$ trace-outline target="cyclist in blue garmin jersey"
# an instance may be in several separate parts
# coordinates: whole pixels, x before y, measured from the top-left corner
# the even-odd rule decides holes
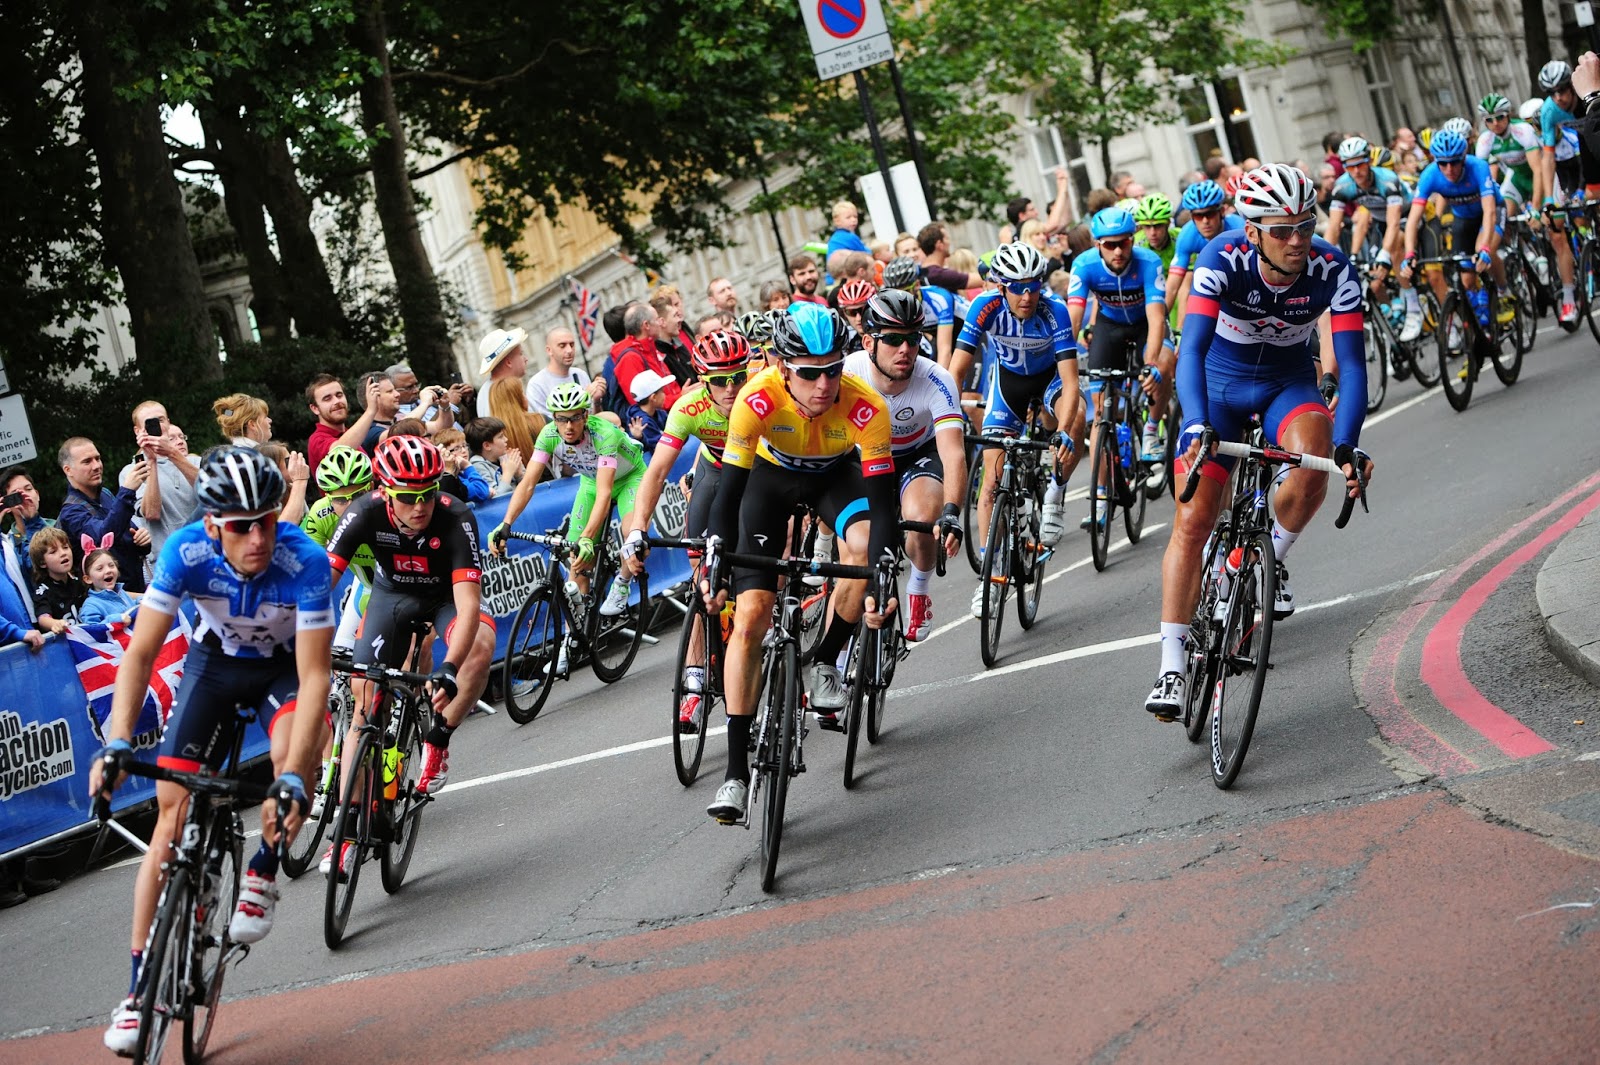
[[[1435,160],[1424,169],[1414,194],[1404,237],[1405,256],[1400,277],[1408,282],[1414,274],[1423,213],[1430,195],[1440,195],[1454,217],[1449,229],[1452,253],[1465,260],[1468,248],[1475,248],[1472,258],[1476,272],[1491,270],[1502,294],[1506,291],[1503,265],[1494,253],[1497,237],[1497,220],[1500,192],[1487,163],[1468,153],[1466,139],[1454,130],[1440,130],[1429,144]],[[1476,273],[1462,274],[1478,320],[1487,326],[1489,311],[1486,294],[1477,284]],[[1441,305],[1448,291],[1441,271],[1430,279]],[[1404,342],[1417,338],[1409,317],[1401,338]]]
[[[973,357],[988,342],[988,356],[994,360],[986,392],[982,433],[1014,436],[1026,430],[1023,422],[1029,403],[1036,398],[1043,402],[1047,425],[1057,429],[1056,439],[1062,474],[1047,487],[1041,521],[1041,542],[1049,548],[1059,541],[1063,528],[1065,485],[1082,451],[1085,423],[1077,375],[1078,348],[1065,302],[1043,290],[1044,258],[1033,246],[1017,241],[995,251],[988,277],[1001,287],[975,297],[956,342],[951,371],[955,380],[962,381]],[[979,529],[988,529],[1002,452],[995,447],[983,451],[983,487],[979,500]],[[977,587],[971,606],[975,616],[981,616],[983,587]]]
[[[1170,721],[1182,714],[1189,622],[1199,601],[1203,547],[1215,524],[1233,460],[1199,454],[1199,442],[1207,424],[1224,440],[1242,440],[1250,416],[1262,413],[1266,435],[1291,451],[1332,457],[1345,471],[1351,491],[1355,490],[1354,464],[1360,462],[1370,478],[1371,461],[1356,449],[1365,412],[1365,365],[1359,280],[1347,257],[1316,236],[1316,191],[1309,178],[1291,165],[1268,164],[1243,176],[1235,202],[1246,223],[1243,233],[1218,236],[1199,256],[1184,330],[1185,352],[1178,369],[1178,390],[1186,421],[1180,440],[1180,476],[1197,461],[1206,464],[1191,502],[1179,504],[1163,565],[1160,673],[1144,707],[1159,720]],[[1287,475],[1278,491],[1272,536],[1279,577],[1274,617],[1289,617],[1295,607],[1283,559],[1320,506],[1326,491],[1326,475],[1297,469]],[[1328,310],[1345,399],[1332,420],[1319,392],[1312,367],[1315,323]]]
[[[1195,258],[1208,242],[1222,232],[1242,229],[1243,223],[1239,217],[1227,210],[1227,195],[1219,183],[1207,180],[1195,183],[1185,189],[1180,202],[1181,209],[1189,212],[1190,218],[1180,230],[1176,240],[1176,249],[1168,269],[1165,293],[1165,301],[1169,307],[1176,307],[1179,318],[1183,316],[1191,282],[1189,275]]]
[[[232,747],[239,704],[254,706],[269,737],[273,769],[296,800],[284,826],[278,826],[276,803],[262,805],[263,839],[243,876],[229,934],[236,943],[255,944],[271,930],[277,897],[275,840],[280,829],[294,836],[307,806],[303,775],[314,768],[324,741],[334,624],[331,570],[322,548],[298,527],[277,520],[285,482],[275,463],[256,450],[225,445],[203,456],[194,486],[205,517],[170,536],[159,556],[116,679],[106,747],[90,764],[89,795],[110,794],[122,775],[104,771],[132,752],[131,741],[155,663],[185,596],[193,600],[199,617],[179,690],[157,750],[157,765],[187,772],[219,769]],[[104,1038],[106,1047],[125,1056],[133,1054],[139,1033],[137,998],[142,957],[174,837],[185,817],[189,794],[180,784],[157,783],[158,818],[135,881],[130,996],[118,1006]]]
[[[1543,186],[1540,207],[1562,206],[1584,188],[1575,128],[1577,96],[1571,84],[1572,68],[1563,60],[1552,60],[1541,68],[1538,77],[1539,86],[1546,95],[1539,112],[1540,139],[1545,163],[1544,173],[1550,176],[1550,182]],[[1558,272],[1562,280],[1562,303],[1558,317],[1563,324],[1575,322],[1577,315],[1575,300],[1575,267],[1570,243],[1565,237],[1565,222],[1554,215],[1550,221],[1551,241],[1556,253]]]

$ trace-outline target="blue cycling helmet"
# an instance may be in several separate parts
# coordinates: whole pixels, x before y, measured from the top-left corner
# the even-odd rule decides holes
[[[836,312],[816,304],[800,302],[790,305],[786,313],[778,316],[774,324],[773,344],[779,356],[784,359],[843,354],[853,333]]]
[[[1454,161],[1464,158],[1467,151],[1467,141],[1460,133],[1450,129],[1442,129],[1433,136],[1428,149],[1436,162]]]
[[[1184,192],[1181,199],[1181,208],[1188,211],[1207,210],[1222,206],[1227,198],[1224,189],[1216,181],[1206,180],[1190,185]]]
[[[1131,236],[1136,230],[1134,215],[1127,209],[1118,206],[1114,206],[1097,211],[1092,217],[1090,224],[1091,237],[1097,241],[1108,237]]]

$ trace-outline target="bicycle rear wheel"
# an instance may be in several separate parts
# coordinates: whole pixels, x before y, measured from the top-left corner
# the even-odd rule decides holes
[[[511,720],[519,725],[529,723],[539,714],[549,697],[550,689],[557,677],[556,668],[565,634],[557,587],[551,579],[535,587],[517,614],[510,633],[502,673],[506,711]]]
[[[1522,255],[1515,254],[1507,258],[1507,290],[1515,300],[1517,315],[1514,325],[1520,354],[1525,354],[1531,350],[1537,335],[1539,320],[1534,292],[1534,280]]]
[[[1472,311],[1459,292],[1451,292],[1442,305],[1440,321],[1435,334],[1437,344],[1439,379],[1451,407],[1458,412],[1465,410],[1469,404],[1475,379],[1473,351],[1478,335],[1477,324]]]
[[[722,648],[720,617],[710,617],[699,594],[692,594],[681,629],[672,694],[671,717],[674,765],[677,778],[684,787],[692,785],[697,777],[712,712],[719,701]],[[684,673],[691,649],[700,648],[703,676],[700,692],[694,693],[687,687]],[[700,699],[694,722],[686,723],[680,719],[684,700],[692,694],[698,694]]]
[[[1439,365],[1436,351],[1429,351],[1426,342],[1431,335],[1437,343],[1442,315],[1440,306],[1430,284],[1423,278],[1418,276],[1416,290],[1423,314],[1423,331],[1416,340],[1404,345],[1414,378],[1423,389],[1431,388],[1439,382]]]
[[[1115,510],[1116,425],[1108,420],[1100,423],[1098,437],[1092,449],[1089,498],[1090,516],[1089,532],[1093,564],[1096,571],[1103,571],[1107,564],[1111,523]],[[1102,497],[1100,493],[1103,484],[1107,494]]]
[[[191,871],[178,866],[170,871],[145,948],[138,1000],[140,1029],[133,1056],[136,1063],[154,1063],[160,1061],[173,1022],[184,1010],[185,981],[184,958],[191,933],[190,924],[194,910]]]
[[[853,788],[855,781],[855,761],[861,736],[866,731],[867,693],[871,683],[871,676],[879,642],[879,634],[862,624],[852,640],[845,678],[849,688],[849,695],[846,724],[846,746],[842,781],[847,790]]]
[[[228,928],[237,902],[243,858],[242,828],[231,808],[219,808],[213,812],[201,853],[206,864],[198,899],[190,967],[191,995],[189,1007],[183,1018],[183,1055],[187,1065],[199,1065],[208,1044],[225,976],[225,966],[232,943],[228,936]]]
[[[1381,309],[1369,306],[1364,307],[1363,318],[1363,327],[1367,384],[1367,413],[1373,413],[1380,409],[1386,396],[1388,337],[1385,326],[1376,322],[1375,318],[1383,313]]]
[[[1263,532],[1240,543],[1240,564],[1232,579],[1211,706],[1211,744],[1213,784],[1227,790],[1235,781],[1251,741],[1268,670],[1273,624],[1273,604],[1276,588],[1276,572],[1270,535]]]
[[[1600,254],[1596,253],[1595,243],[1586,244],[1580,257],[1576,279],[1578,296],[1583,305],[1583,312],[1595,341],[1600,342]]]
[[[1205,726],[1209,718],[1212,690],[1216,677],[1218,622],[1213,620],[1215,605],[1220,594],[1218,579],[1219,555],[1227,552],[1229,540],[1229,517],[1223,514],[1208,544],[1204,560],[1202,594],[1191,622],[1191,630],[1185,666],[1185,706],[1183,722],[1188,740],[1197,744],[1205,733]]]
[[[1015,576],[1018,620],[1022,630],[1030,630],[1036,622],[1039,603],[1042,594],[1043,574],[1048,552],[1040,543],[1042,515],[1040,498],[1030,493],[1022,498],[1023,512],[1019,514],[1020,533],[1015,542],[1016,557],[1012,564],[1012,570]]]
[[[385,795],[388,791],[388,780],[393,779],[394,797],[380,800],[380,816],[389,816],[388,839],[379,852],[381,883],[386,893],[393,894],[399,890],[404,881],[415,846],[422,816],[429,800],[416,790],[423,766],[423,727],[426,708],[414,703],[405,707],[396,707],[399,724],[395,747],[396,765],[385,764]],[[386,748],[384,755],[386,764],[390,756]]]
[[[758,771],[766,777],[762,819],[761,850],[761,887],[764,892],[772,893],[782,838],[787,791],[796,742],[795,723],[800,714],[799,668],[797,649],[793,643],[785,641],[776,649],[773,666],[768,676],[766,737],[758,752],[760,763]]]
[[[1012,543],[1012,500],[1009,492],[997,492],[991,514],[990,526],[980,581],[982,591],[982,616],[980,620],[980,652],[986,667],[992,667],[998,659],[999,640],[1003,624],[1005,603],[1012,575],[1011,571],[1014,555]]]
[[[1141,536],[1146,509],[1146,495],[1141,489],[1143,466],[1140,456],[1148,411],[1147,401],[1141,391],[1139,401],[1132,406],[1130,425],[1132,451],[1124,462],[1119,450],[1117,489],[1120,493],[1125,528],[1130,544],[1137,544]]]
[[[327,879],[324,910],[324,940],[329,949],[337,949],[343,939],[365,856],[364,848],[370,845],[370,813],[378,794],[374,782],[381,779],[381,738],[367,731],[360,735],[349,778],[346,782],[332,828],[333,866]],[[345,873],[344,849],[347,842],[354,850],[349,871]]]
[[[964,551],[968,562],[975,574],[981,573],[981,561],[975,534],[974,525],[977,520],[979,495],[981,491],[983,468],[982,458],[983,450],[974,448],[969,461],[968,484],[962,512],[963,538]]]
[[[599,610],[600,601],[608,591],[618,571],[618,560],[613,549],[609,547],[601,554],[591,586],[594,600],[589,611],[587,639],[591,656],[591,666],[597,678],[608,684],[620,680],[631,666],[641,645],[650,614],[647,573],[642,572],[632,580],[631,603],[618,616],[604,617]]]

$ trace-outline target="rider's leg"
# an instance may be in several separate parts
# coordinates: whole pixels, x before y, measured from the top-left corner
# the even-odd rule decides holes
[[[753,587],[737,593],[733,626],[724,661],[724,683],[728,724],[728,757],[725,779],[749,782],[748,740],[761,685],[762,641],[770,626],[776,592],[765,588]]]
[[[1275,503],[1276,515],[1273,532],[1275,557],[1282,562],[1294,540],[1306,527],[1322,503],[1327,491],[1328,475],[1317,471],[1295,469],[1285,477],[1277,492]],[[1303,406],[1283,420],[1275,436],[1286,450],[1324,457],[1332,456],[1332,423],[1325,408],[1313,409]]]

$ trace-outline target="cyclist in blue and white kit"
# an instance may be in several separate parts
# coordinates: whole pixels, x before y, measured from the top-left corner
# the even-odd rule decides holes
[[[1242,440],[1251,415],[1262,413],[1266,435],[1290,451],[1332,457],[1344,469],[1354,492],[1353,464],[1360,462],[1370,478],[1371,461],[1356,449],[1365,415],[1366,375],[1359,280],[1348,259],[1336,247],[1316,237],[1316,191],[1309,178],[1292,165],[1268,164],[1242,177],[1235,202],[1246,223],[1243,233],[1218,236],[1199,256],[1184,332],[1186,350],[1178,368],[1178,391],[1186,421],[1179,443],[1186,453],[1178,468],[1182,477],[1197,460],[1206,463],[1192,501],[1179,504],[1163,565],[1160,674],[1144,708],[1160,720],[1173,720],[1182,713],[1189,624],[1199,600],[1203,547],[1215,524],[1233,461],[1199,454],[1199,442],[1207,424],[1224,440]],[[1322,503],[1326,490],[1326,475],[1297,469],[1287,475],[1278,491],[1272,537],[1279,578],[1274,617],[1286,617],[1295,609],[1283,559]],[[1317,348],[1313,333],[1318,319],[1328,311],[1344,400],[1331,420],[1311,367]]]
[[[924,337],[920,347],[922,354],[934,359],[939,366],[948,368],[952,356],[955,331],[955,299],[949,291],[921,280],[921,264],[913,257],[901,255],[884,266],[881,289],[906,291],[920,298],[924,313],[923,325],[918,331]],[[927,343],[927,334],[921,331],[931,327],[933,333],[932,344]]]
[[[1243,220],[1227,211],[1227,196],[1222,186],[1215,181],[1205,180],[1191,185],[1184,190],[1180,203],[1181,209],[1190,212],[1190,217],[1177,235],[1175,252],[1168,269],[1166,284],[1165,301],[1169,307],[1176,307],[1179,317],[1183,315],[1191,281],[1188,276],[1195,258],[1207,243],[1223,232],[1243,229]]]
[[[1540,207],[1565,206],[1583,187],[1577,134],[1573,126],[1576,122],[1577,95],[1572,86],[1572,68],[1562,60],[1552,60],[1541,68],[1538,77],[1539,86],[1546,94],[1539,113],[1539,133],[1545,164],[1543,170],[1550,180],[1541,188]],[[1551,242],[1555,249],[1558,271],[1562,281],[1562,298],[1558,321],[1576,328],[1575,269],[1570,241],[1565,238],[1565,222],[1553,215],[1550,219]]]
[[[1408,282],[1414,274],[1424,208],[1430,196],[1439,194],[1454,217],[1450,227],[1452,253],[1465,260],[1467,247],[1476,248],[1473,258],[1476,271],[1491,270],[1502,293],[1506,291],[1503,265],[1493,251],[1497,242],[1497,217],[1500,192],[1487,163],[1468,152],[1466,138],[1453,130],[1441,130],[1433,137],[1429,149],[1434,158],[1421,175],[1413,197],[1405,234],[1405,254],[1401,275]],[[1475,274],[1465,273],[1463,279],[1479,321],[1486,326],[1489,312],[1486,293],[1478,286]],[[1447,289],[1442,272],[1430,278],[1439,302],[1443,305]],[[1408,312],[1408,323],[1401,336],[1402,341],[1415,340]]]
[[[194,488],[205,517],[171,535],[159,555],[116,681],[105,750],[90,765],[90,795],[109,794],[123,776],[116,765],[132,752],[131,739],[156,659],[185,596],[193,600],[199,616],[183,679],[157,751],[157,765],[189,772],[219,769],[232,746],[239,705],[255,706],[268,733],[277,789],[285,787],[296,800],[283,828],[293,837],[307,806],[302,774],[315,767],[324,736],[334,627],[331,571],[323,549],[296,526],[277,520],[285,482],[275,463],[255,450],[224,445],[203,457]],[[131,1056],[140,1031],[136,999],[142,956],[161,888],[163,866],[185,814],[189,793],[179,784],[160,782],[156,787],[159,815],[135,882],[130,991],[104,1036],[107,1048]],[[235,943],[259,942],[271,928],[276,899],[277,805],[263,804],[263,840],[244,874],[229,932]]]
[[[1062,475],[1047,488],[1041,520],[1041,543],[1052,548],[1062,535],[1065,486],[1082,450],[1085,427],[1084,412],[1078,387],[1077,346],[1066,305],[1055,295],[1043,292],[1044,259],[1035,247],[1019,241],[998,248],[990,265],[989,277],[1001,287],[974,298],[956,344],[950,372],[961,382],[974,355],[987,342],[994,362],[987,386],[982,433],[1018,436],[1025,428],[1023,422],[1029,403],[1036,398],[1043,402],[1047,425],[1054,422]],[[983,452],[984,473],[977,528],[987,531],[1002,452],[991,447]],[[972,605],[974,616],[982,616],[982,585],[976,589]]]
[[[1132,373],[1139,364],[1152,369],[1141,385],[1152,398],[1151,413],[1142,441],[1144,461],[1156,462],[1165,458],[1158,423],[1165,411],[1177,356],[1163,346],[1167,309],[1164,296],[1161,256],[1149,249],[1132,245],[1136,224],[1133,213],[1115,206],[1096,213],[1090,221],[1091,236],[1098,245],[1079,254],[1072,263],[1066,302],[1074,333],[1081,334],[1087,303],[1092,297],[1098,307],[1088,348],[1087,369],[1125,369]],[[1101,382],[1090,382],[1085,390],[1095,398],[1095,415],[1099,415]],[[1142,359],[1130,365],[1129,345],[1142,351]],[[1096,492],[1104,498],[1108,485],[1096,485]]]

